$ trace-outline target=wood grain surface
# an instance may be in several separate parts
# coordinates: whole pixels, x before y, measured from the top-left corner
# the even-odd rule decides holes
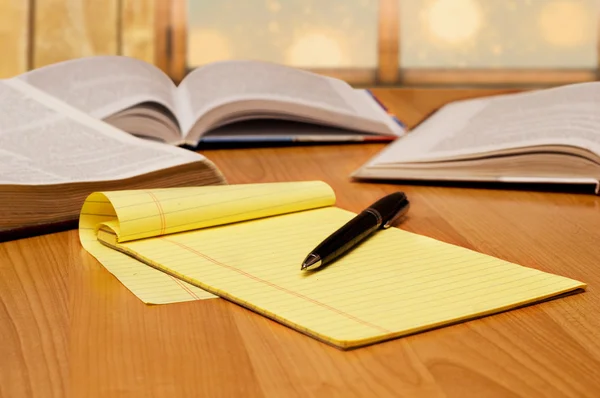
[[[121,47],[118,52],[121,55],[133,57],[147,62],[153,64],[156,58],[156,22],[155,20],[156,16],[157,0],[121,0],[120,4],[121,10],[120,14],[121,24],[119,35],[121,35]]]
[[[119,45],[119,0],[88,1],[82,0],[35,0],[33,35],[33,55],[32,68],[38,68],[49,64],[86,56],[99,55],[112,55],[117,54]]]
[[[17,75],[26,71],[29,67],[29,42],[30,36],[29,25],[30,5],[29,1],[23,0],[0,0],[0,50],[2,54],[0,64],[0,79],[7,78]]]
[[[528,266],[588,282],[587,292],[347,352],[333,348],[221,299],[161,306],[145,306],[81,248],[75,230],[0,244],[0,397],[487,397],[600,397],[600,197],[584,193],[534,192],[494,188],[358,183],[350,181],[347,175],[380,150],[383,145],[347,145],[202,151],[222,169],[231,183],[245,183],[317,179],[327,181],[337,193],[337,205],[356,212],[386,193],[403,189],[413,204],[407,220],[398,227]],[[455,99],[493,94],[501,91],[375,90],[400,117],[412,125],[445,102]]]

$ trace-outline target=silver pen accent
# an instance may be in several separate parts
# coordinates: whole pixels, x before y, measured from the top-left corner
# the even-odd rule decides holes
[[[343,255],[354,247],[363,240],[379,229],[387,229],[408,211],[409,205],[408,200],[403,192],[396,192],[380,199],[357,215],[323,241],[312,251],[307,256],[301,265],[301,270],[310,271],[315,270]]]

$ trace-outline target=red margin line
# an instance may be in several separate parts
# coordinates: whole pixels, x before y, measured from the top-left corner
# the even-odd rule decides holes
[[[210,261],[215,264],[240,274],[254,280],[279,290],[283,292],[297,297],[322,307],[328,310],[343,316],[358,323],[378,330],[385,333],[390,333],[392,332],[380,326],[372,324],[359,318],[311,298],[277,285],[236,268],[218,261],[208,256],[201,253],[196,250],[185,245],[162,237],[162,240],[172,243],[205,259]]]

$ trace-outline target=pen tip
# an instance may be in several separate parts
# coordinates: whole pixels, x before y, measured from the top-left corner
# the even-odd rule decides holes
[[[320,256],[314,254],[310,254],[304,261],[301,266],[301,270],[310,270],[318,268],[321,264],[322,262]]]

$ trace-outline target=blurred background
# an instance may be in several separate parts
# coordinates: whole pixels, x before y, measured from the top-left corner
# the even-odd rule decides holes
[[[5,78],[55,62],[89,55],[118,54],[136,57],[157,65],[178,82],[192,69],[216,61],[235,59],[253,59],[284,64],[340,78],[356,86],[503,86],[544,86],[599,79],[598,49],[600,0],[173,0],[0,0],[0,77]]]

